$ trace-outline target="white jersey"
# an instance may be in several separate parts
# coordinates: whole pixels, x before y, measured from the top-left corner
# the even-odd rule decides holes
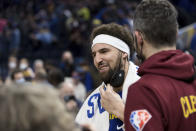
[[[99,89],[102,85],[99,86],[99,87],[90,94],[83,104],[76,117],[75,121],[79,124],[84,124],[88,123],[93,125],[97,131],[108,131],[109,129],[109,113],[102,108],[100,101],[100,94]],[[140,77],[137,75],[137,71],[138,67],[134,64],[131,62],[130,61],[128,72],[123,85],[122,93],[122,97],[124,104],[126,101],[126,99],[129,86],[136,82]],[[102,84],[104,84],[103,82]]]

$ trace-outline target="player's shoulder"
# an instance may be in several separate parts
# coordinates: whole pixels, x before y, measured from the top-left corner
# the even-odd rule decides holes
[[[90,93],[90,96],[89,94],[84,103],[86,103],[86,101],[88,101],[92,96],[100,94],[100,91],[99,90],[102,85],[103,87],[103,83],[95,89]]]
[[[153,90],[157,88],[161,87],[161,83],[166,80],[166,79],[161,76],[155,75],[145,75],[143,76],[137,81],[133,84],[131,85],[131,89],[135,89],[139,90],[146,89],[151,89]]]

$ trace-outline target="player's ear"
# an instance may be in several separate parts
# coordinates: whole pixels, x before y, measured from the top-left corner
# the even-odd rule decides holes
[[[137,44],[139,44],[143,43],[143,37],[142,37],[140,32],[138,31],[134,31],[135,37],[137,38],[136,41],[137,39]]]
[[[128,54],[124,52],[122,54],[122,58],[124,59],[128,59]]]

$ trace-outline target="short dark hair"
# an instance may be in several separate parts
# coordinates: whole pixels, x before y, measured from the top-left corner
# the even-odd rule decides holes
[[[168,46],[172,46],[176,44],[178,24],[177,21],[177,12],[174,6],[167,0],[143,0],[137,7],[135,11],[133,23],[134,25],[134,30],[141,32],[145,40],[149,42],[155,47]]]
[[[64,81],[64,77],[62,71],[61,70],[57,68],[55,68],[51,69],[48,73],[48,79],[49,83],[53,85],[53,86],[57,88],[60,83]]]
[[[22,70],[21,70],[17,68],[15,69],[11,72],[11,80],[15,80],[15,75],[18,73],[23,73]]]
[[[120,39],[126,43],[130,49],[130,57],[133,53],[133,49],[134,50],[133,44],[134,42],[132,33],[128,30],[129,29],[125,27],[115,23],[111,23],[109,24],[103,24],[93,29],[91,36],[91,41],[93,41],[93,40],[97,35],[104,34],[110,35],[116,37]]]

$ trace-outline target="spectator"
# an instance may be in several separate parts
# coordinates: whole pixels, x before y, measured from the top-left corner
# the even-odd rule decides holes
[[[8,73],[5,80],[5,84],[7,85],[11,84],[11,74],[17,67],[18,69],[18,61],[16,57],[17,56],[11,56],[13,55],[9,56],[8,61]]]
[[[48,82],[54,86],[55,88],[59,88],[59,85],[64,81],[64,77],[63,74],[59,69],[55,68],[53,69],[51,69],[48,73]]]
[[[77,99],[74,93],[74,88],[75,88],[73,84],[69,82],[62,82],[59,87],[60,95],[60,96],[65,102],[66,106],[68,110],[69,111],[73,113],[75,116],[78,111],[81,105],[82,104],[80,100]]]
[[[40,71],[41,69],[41,71],[44,70],[45,70],[44,67],[44,63],[41,59],[37,59],[34,61],[33,68],[35,73]]]
[[[35,77],[32,82],[34,86],[35,85],[40,85],[44,86],[53,87],[48,81],[47,76],[47,74],[45,70],[39,70],[35,73]]]
[[[19,68],[22,70],[24,70],[28,68],[29,67],[29,63],[27,59],[25,58],[21,58],[19,62]]]
[[[74,59],[72,53],[69,51],[64,51],[62,55],[61,62],[59,66],[61,70],[62,70],[65,77],[70,77],[75,67],[74,64]]]
[[[16,57],[17,56],[11,56],[13,55],[9,56],[8,61],[8,66],[9,74],[11,72],[18,67],[18,61]]]
[[[81,100],[79,101],[84,102],[85,99],[87,95],[87,93],[86,89],[84,85],[80,80],[81,80],[81,78],[80,74],[76,71],[75,70],[72,74],[72,77],[67,77],[65,78],[65,82],[68,82],[73,84],[74,86],[74,94],[78,100]]]
[[[25,80],[30,81],[35,77],[35,75],[32,69],[29,64],[28,60],[29,59],[24,58],[20,59],[19,65],[19,69],[24,72],[23,73],[23,74],[25,78]]]
[[[23,83],[26,81],[24,77],[23,73],[20,69],[16,69],[12,71],[14,72],[11,73],[11,77],[12,83],[22,84]]]
[[[73,116],[72,116],[66,111],[64,106],[60,99],[59,98],[57,91],[51,88],[45,87],[34,88],[31,84],[26,87],[15,88],[13,85],[7,88],[4,87],[0,89],[0,113],[1,111],[0,118],[0,130],[5,131],[60,131],[76,131],[76,129],[72,119],[73,119]]]
[[[87,61],[83,60],[80,64],[80,67],[76,68],[76,71],[77,69],[79,73],[80,71],[81,80],[84,84],[86,88],[87,93],[91,93],[95,87],[93,87],[94,83],[93,78],[92,76],[90,67]]]

